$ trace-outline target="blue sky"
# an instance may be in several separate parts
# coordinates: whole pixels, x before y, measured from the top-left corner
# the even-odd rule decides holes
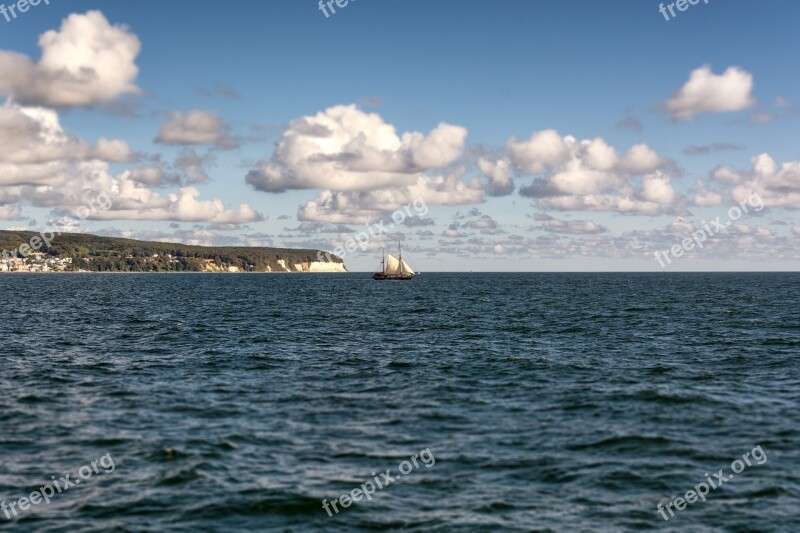
[[[701,1],[667,22],[653,1],[399,1],[353,0],[327,19],[313,0],[152,2],[54,1],[34,7],[9,22],[0,17],[0,94],[6,101],[0,132],[9,141],[0,186],[0,227],[42,229],[52,218],[85,205],[89,196],[108,190],[114,207],[81,223],[81,231],[198,244],[261,245],[341,249],[354,235],[415,201],[424,202],[427,212],[345,255],[352,270],[370,270],[378,260],[380,246],[402,240],[410,263],[422,270],[663,270],[653,254],[680,244],[666,270],[796,269],[800,234],[800,157],[796,135],[798,92],[796,21],[800,12],[797,2]],[[721,216],[755,193],[761,206],[697,246],[703,222]],[[40,48],[39,36],[49,31],[53,41]],[[491,178],[487,168],[503,168],[502,176]],[[691,251],[682,241],[695,234]],[[101,149],[98,139],[116,142]],[[46,128],[56,119],[58,133]]]

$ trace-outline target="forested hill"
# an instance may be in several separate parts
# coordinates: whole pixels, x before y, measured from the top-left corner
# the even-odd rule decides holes
[[[277,272],[307,270],[307,265],[317,262],[343,263],[342,259],[332,255],[328,256],[316,250],[255,247],[210,247],[146,241],[81,234],[62,234],[53,236],[49,247],[42,243],[40,233],[22,231],[0,231],[0,249],[3,253],[3,261],[16,252],[16,257],[24,258],[20,251],[26,252],[26,262],[72,258],[71,264],[66,270],[83,270],[104,272],[205,271]],[[41,247],[36,250],[20,246],[30,244]],[[38,251],[44,257],[32,256]]]

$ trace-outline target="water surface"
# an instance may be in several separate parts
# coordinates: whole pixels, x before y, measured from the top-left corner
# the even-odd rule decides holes
[[[365,275],[179,275],[0,275],[0,499],[15,501],[51,480],[110,453],[116,470],[95,476],[10,521],[0,514],[0,531],[630,531],[664,529],[687,531],[800,531],[800,316],[800,274],[426,274],[408,283],[377,283]],[[665,523],[655,506],[682,494],[759,444],[768,457]],[[427,448],[436,460],[331,518],[322,508],[322,499],[332,500]]]

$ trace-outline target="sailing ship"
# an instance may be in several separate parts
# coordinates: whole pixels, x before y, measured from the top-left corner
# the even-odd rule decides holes
[[[382,267],[381,272],[376,272],[372,275],[374,280],[396,280],[405,281],[413,279],[415,273],[411,267],[402,259],[402,251],[398,243],[398,257],[395,257],[391,254],[385,254],[382,248],[382,259],[381,263]]]

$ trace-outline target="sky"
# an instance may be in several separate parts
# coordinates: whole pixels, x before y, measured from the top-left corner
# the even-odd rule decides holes
[[[51,0],[25,9],[0,12],[0,229],[40,231],[69,219],[71,231],[187,244],[311,248],[341,255],[350,271],[371,271],[379,266],[382,246],[394,251],[401,242],[405,260],[420,271],[642,271],[793,270],[800,268],[800,147],[797,135],[800,100],[796,1],[699,0],[698,4],[629,0],[606,2],[567,0],[349,0],[343,8],[312,0],[150,1]]]

